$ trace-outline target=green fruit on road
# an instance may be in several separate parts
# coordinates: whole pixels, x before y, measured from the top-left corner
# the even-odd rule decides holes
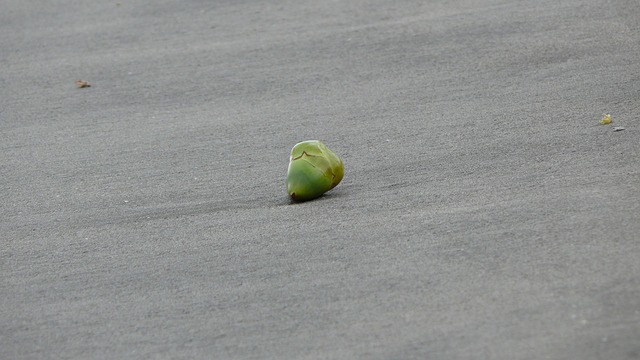
[[[329,149],[321,142],[317,140],[309,140],[298,143],[294,146],[291,152],[287,178],[287,188],[289,196],[296,201],[305,201],[317,198],[337,185],[342,180],[344,173],[344,167],[343,162],[334,152]]]

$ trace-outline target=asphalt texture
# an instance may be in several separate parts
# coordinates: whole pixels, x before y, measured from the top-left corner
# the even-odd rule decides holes
[[[1,0],[0,5],[0,359],[636,359],[640,358],[640,2],[632,0],[286,1],[147,1]],[[345,180],[324,196],[311,202],[290,205],[285,186],[289,152],[295,142],[318,138],[345,160]],[[612,124],[598,125],[603,113],[612,114]],[[92,87],[76,88],[75,80],[88,81]]]

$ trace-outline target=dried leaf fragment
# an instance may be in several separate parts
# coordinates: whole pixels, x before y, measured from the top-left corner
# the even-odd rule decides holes
[[[602,125],[610,124],[612,122],[611,115],[609,114],[603,114],[603,118],[601,119],[599,123]]]
[[[78,88],[82,88],[91,87],[91,84],[86,81],[82,80],[76,80],[75,83],[77,87]]]

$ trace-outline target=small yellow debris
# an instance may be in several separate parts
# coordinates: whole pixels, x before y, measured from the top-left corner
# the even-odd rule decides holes
[[[599,123],[602,125],[610,124],[612,122],[611,115],[609,114],[603,114],[603,118],[601,119]]]
[[[91,87],[91,83],[90,85],[87,81],[80,80],[76,80],[75,83],[78,88],[82,88]]]

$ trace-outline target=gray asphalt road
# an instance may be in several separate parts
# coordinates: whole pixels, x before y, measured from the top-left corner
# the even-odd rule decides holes
[[[0,359],[120,359],[124,358],[325,359],[639,359],[640,350],[640,2],[632,0],[504,1],[249,1],[0,1],[0,271]],[[284,184],[289,152],[296,141],[319,138],[344,159],[347,172],[342,184],[317,201],[290,205]],[[597,125],[604,112],[612,114],[612,125]],[[90,82],[91,88],[75,88],[78,78]]]

